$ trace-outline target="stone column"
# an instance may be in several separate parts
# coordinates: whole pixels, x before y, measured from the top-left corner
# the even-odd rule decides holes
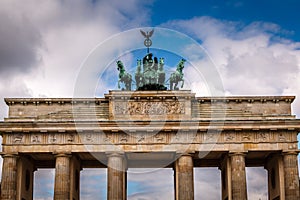
[[[126,178],[125,177],[126,173],[125,172],[126,168],[125,167],[125,163],[124,154],[118,153],[111,153],[107,155],[108,157],[108,173],[107,178],[108,178],[107,182],[108,192],[108,200],[125,200],[126,198],[126,191],[124,191],[126,187],[125,182]]]
[[[298,169],[297,158],[298,152],[293,152],[295,151],[291,152],[284,152],[283,154],[284,170],[285,190],[285,199],[288,200],[296,200],[300,199],[299,190],[299,178]]]
[[[245,161],[245,153],[234,152],[229,154],[231,163],[231,178],[232,196],[232,200],[247,200],[247,191],[246,180]]]
[[[18,156],[15,154],[6,154],[2,156],[3,158],[2,176],[1,187],[1,200],[16,200],[17,182],[17,164]]]
[[[185,154],[180,157],[179,157],[175,163],[175,192],[176,200],[194,200],[194,188],[193,169],[193,160],[191,155],[189,154]]]
[[[55,155],[56,159],[55,170],[55,176],[54,195],[54,200],[69,200],[70,198],[70,159],[71,155],[69,154],[62,153]]]

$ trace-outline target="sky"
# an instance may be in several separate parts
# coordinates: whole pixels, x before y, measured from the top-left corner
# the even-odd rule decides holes
[[[135,54],[125,54],[121,51],[135,42],[143,42],[143,38],[137,39],[128,34],[138,30],[142,27],[152,27],[175,31],[181,36],[201,45],[200,54],[205,53],[211,58],[210,64],[199,59],[193,48],[184,50],[190,59],[194,59],[192,63],[204,69],[209,69],[200,76],[193,76],[193,71],[184,71],[189,80],[187,86],[199,96],[215,94],[208,83],[204,83],[212,70],[217,74],[224,95],[295,95],[296,99],[293,104],[292,111],[296,116],[300,116],[300,39],[300,11],[300,2],[296,0],[259,0],[246,1],[232,0],[227,1],[219,0],[189,0],[185,1],[145,0],[108,1],[102,0],[1,0],[0,5],[0,120],[7,116],[7,107],[3,101],[4,97],[73,97],[80,81],[95,52],[103,53],[103,59],[97,64],[90,62],[98,68],[88,68],[87,73],[94,74],[94,82],[88,81],[83,84],[93,84],[94,88],[86,96],[101,95],[111,89],[117,89],[117,85],[104,78],[99,81],[99,75],[110,75],[116,73],[112,58],[109,65],[101,66],[107,57],[116,55],[112,50],[118,50],[126,66],[135,63]],[[152,173],[130,173],[128,180],[128,199],[160,199],[162,193],[165,199],[173,199],[172,170],[160,169]],[[220,174],[218,169],[202,169],[195,169],[195,196],[209,200],[220,199]],[[82,171],[81,197],[88,200],[97,197],[105,199],[105,189],[106,171],[87,169]],[[266,171],[261,168],[247,168],[248,191],[249,199],[267,199],[266,188]],[[53,170],[38,170],[35,175],[36,179],[35,199],[52,199],[53,177]],[[183,53],[172,46],[172,53]],[[172,71],[173,60],[166,60]],[[85,187],[92,180],[93,184]],[[37,183],[43,183],[40,188]],[[174,59],[179,59],[178,54]]]

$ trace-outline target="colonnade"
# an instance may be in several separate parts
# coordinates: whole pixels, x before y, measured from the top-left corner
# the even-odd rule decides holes
[[[297,200],[300,198],[299,193],[299,177],[297,161],[297,152],[290,152],[273,154],[266,159],[265,167],[268,171],[268,181],[269,199],[274,199]],[[15,154],[6,154],[2,155],[3,159],[1,194],[1,200],[31,200],[33,188],[33,173],[35,169],[30,159],[26,157]],[[220,160],[219,168],[222,175],[222,200],[232,199],[233,200],[247,199],[246,166],[246,152],[230,152]],[[60,153],[55,155],[55,173],[54,196],[54,200],[79,200],[80,160],[75,156],[70,153]],[[127,164],[126,155],[123,153],[107,153],[108,180],[107,181],[107,196],[108,200],[126,200]],[[178,159],[174,162],[175,200],[194,200],[194,177],[193,172],[194,164],[193,160],[194,158],[192,154],[181,154]]]

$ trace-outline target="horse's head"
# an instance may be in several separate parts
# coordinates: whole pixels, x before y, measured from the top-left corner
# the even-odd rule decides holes
[[[180,64],[185,65],[183,64],[187,61],[186,60],[182,58],[180,62]]]
[[[177,67],[178,70],[182,71],[184,67],[184,64],[186,60],[185,59],[181,59]]]
[[[163,71],[164,65],[164,58],[160,58],[159,62],[159,66],[158,64],[159,68],[157,68],[161,71]]]
[[[164,65],[164,58],[160,58],[159,63],[160,65]]]
[[[137,59],[137,66],[140,67],[141,65],[141,60],[139,59]]]
[[[119,71],[124,69],[123,63],[119,60],[117,62],[117,70],[119,70]]]

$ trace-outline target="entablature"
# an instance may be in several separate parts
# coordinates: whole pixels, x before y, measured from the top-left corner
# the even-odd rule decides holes
[[[10,122],[19,122],[23,121],[40,122],[46,121],[51,122],[93,121],[97,122],[117,120],[127,120],[134,121],[139,120],[143,121],[156,120],[216,120],[257,120],[280,119],[295,119],[291,112],[291,104],[295,98],[294,96],[242,96],[220,97],[195,97],[195,94],[188,90],[178,91],[111,91],[102,98],[6,98],[5,101],[9,108],[9,114],[5,121]]]
[[[217,130],[221,131],[230,130],[250,130],[254,131],[265,130],[283,130],[300,131],[300,119],[293,119],[291,120],[226,120],[222,121],[218,120],[205,120],[197,121],[199,120],[177,121],[124,121],[126,120],[118,121],[88,122],[85,121],[81,122],[0,122],[0,134],[18,133],[41,132],[47,133],[48,132],[82,132],[87,131],[118,132],[153,132],[164,131],[168,132],[177,131],[198,131]]]

